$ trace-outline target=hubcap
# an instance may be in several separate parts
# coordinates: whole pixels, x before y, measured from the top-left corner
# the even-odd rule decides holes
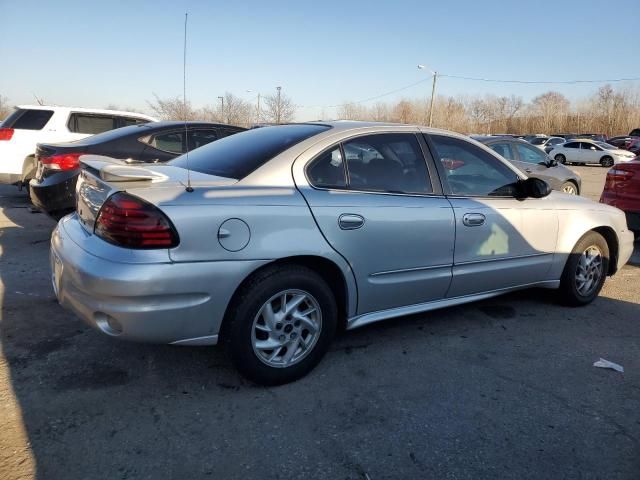
[[[568,184],[564,186],[563,186],[562,190],[563,192],[571,195],[575,195],[576,194],[576,190],[574,186],[572,184]]]
[[[578,264],[576,272],[575,282],[578,293],[583,296],[588,296],[596,289],[603,274],[603,262],[602,253],[597,246],[593,245],[585,250],[581,255]]]
[[[253,351],[262,362],[271,367],[286,368],[299,362],[308,355],[315,345],[319,337],[322,326],[322,316],[320,307],[317,301],[310,293],[300,290],[287,290],[278,293],[272,297],[263,305],[254,319],[252,327],[252,343]]]

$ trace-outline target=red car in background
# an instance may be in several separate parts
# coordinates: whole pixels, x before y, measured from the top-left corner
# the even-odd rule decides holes
[[[625,163],[620,163],[615,165],[608,171],[604,188],[599,202],[616,207],[624,211],[627,217],[627,222],[629,229],[635,232],[638,237],[640,234],[640,156],[633,160]]]

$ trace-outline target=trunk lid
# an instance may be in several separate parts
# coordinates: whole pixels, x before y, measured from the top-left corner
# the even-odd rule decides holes
[[[171,191],[175,189],[175,195],[170,192],[165,196],[169,198],[176,197],[185,190],[188,182],[188,172],[183,168],[160,164],[132,164],[125,161],[96,155],[83,155],[80,160],[81,169],[76,188],[76,208],[79,220],[82,225],[88,233],[93,234],[95,222],[101,207],[110,196],[117,192],[124,191],[142,198],[148,198],[149,190],[163,189]],[[237,180],[213,176],[190,171],[192,188],[224,186],[235,184]]]

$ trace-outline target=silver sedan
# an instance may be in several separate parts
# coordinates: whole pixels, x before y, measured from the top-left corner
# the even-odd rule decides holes
[[[564,303],[584,306],[598,296],[606,276],[614,274],[631,257],[633,239],[621,210],[551,190],[542,179],[528,178],[485,146],[459,134],[414,126],[347,122],[284,125],[255,129],[222,139],[163,165],[140,167],[102,157],[82,156],[83,168],[77,187],[77,212],[60,220],[51,242],[52,282],[59,301],[104,334],[128,340],[186,345],[226,344],[237,369],[257,383],[277,384],[296,380],[311,370],[326,352],[337,328],[351,329],[374,322],[477,300],[528,287],[558,288]]]

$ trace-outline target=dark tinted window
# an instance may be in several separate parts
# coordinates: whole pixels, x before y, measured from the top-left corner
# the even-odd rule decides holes
[[[189,151],[199,148],[210,143],[218,139],[217,132],[213,129],[195,129],[188,131],[188,137]]]
[[[3,128],[9,128],[31,130],[41,130],[47,123],[53,114],[53,111],[47,110],[42,110],[18,109],[11,114],[2,124]]]
[[[577,142],[568,142],[570,143],[566,143],[562,146],[565,148],[580,148],[579,143]]]
[[[311,184],[317,187],[326,188],[345,188],[347,184],[346,177],[346,172],[341,150],[338,146],[321,154],[318,158],[313,161],[307,171],[308,176]]]
[[[552,138],[548,143],[548,144],[553,145],[558,145],[564,143],[565,140],[561,138]]]
[[[530,143],[534,145],[540,145],[544,144],[547,140],[547,138],[541,137],[537,137],[532,139],[531,139]]]
[[[546,163],[547,157],[542,151],[537,148],[532,147],[522,144],[516,144],[515,147],[517,149],[520,159],[520,161],[532,164]]]
[[[239,179],[243,178],[282,152],[302,141],[312,136],[328,130],[330,126],[301,124],[299,125],[287,125],[259,128],[250,130],[215,141],[189,154],[188,161],[188,167],[197,172],[229,178]],[[187,161],[186,156],[181,156],[169,162],[170,165],[187,168]]]
[[[517,175],[499,160],[479,147],[461,139],[446,136],[430,135],[440,160],[443,166],[450,190],[454,195],[473,196],[514,196],[516,192]]]
[[[102,133],[116,128],[116,121],[115,117],[103,115],[94,115],[75,113],[71,115],[68,125],[69,130],[76,133],[93,134]]]
[[[184,133],[183,131],[174,131],[152,135],[147,143],[158,150],[178,154],[182,154],[184,151],[183,145]]]
[[[582,149],[587,150],[601,150],[592,143],[584,142],[580,142],[581,146]]]
[[[125,127],[123,126],[128,126],[146,123],[150,122],[148,121],[150,120],[136,118],[126,117],[120,117],[120,126]]]
[[[509,143],[496,143],[488,145],[490,148],[503,157],[510,160],[516,160],[511,146]]]
[[[388,192],[395,193],[431,193],[432,189],[425,161],[417,139],[414,134],[379,134],[360,137],[344,143],[344,149],[349,181],[349,188],[354,190]]]

